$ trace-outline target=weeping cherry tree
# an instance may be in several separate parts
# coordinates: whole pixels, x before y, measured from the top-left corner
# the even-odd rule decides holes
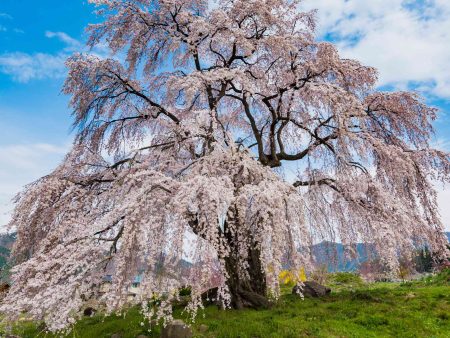
[[[222,0],[213,5],[206,0],[92,0],[102,21],[88,27],[90,48],[107,45],[112,53],[106,58],[91,53],[74,55],[66,61],[69,71],[63,91],[71,97],[76,138],[68,155],[52,173],[27,186],[16,198],[16,207],[10,226],[18,232],[12,287],[1,308],[12,319],[25,312],[37,319],[44,319],[51,330],[62,330],[75,321],[86,300],[96,297],[105,302],[108,312],[118,312],[128,304],[127,291],[137,274],[142,278],[141,292],[135,299],[147,317],[171,319],[171,305],[180,288],[189,285],[193,296],[186,309],[193,315],[203,306],[201,294],[210,287],[211,274],[217,275],[217,299],[225,308],[266,307],[270,295],[276,299],[279,294],[278,275],[283,268],[312,270],[313,264],[312,245],[322,240],[341,241],[349,255],[356,254],[355,243],[369,243],[391,272],[398,269],[398,258],[425,244],[439,255],[447,255],[433,184],[450,181],[450,155],[430,147],[437,110],[426,105],[421,97],[411,92],[381,92],[376,90],[377,71],[354,60],[342,59],[333,44],[315,40],[315,12],[302,12],[300,0]],[[181,260],[187,260],[193,265],[188,275],[174,279]],[[112,275],[110,289],[103,294],[98,291],[107,271]],[[155,297],[161,298],[160,306],[149,306]],[[157,264],[164,266],[164,275],[154,271]]]

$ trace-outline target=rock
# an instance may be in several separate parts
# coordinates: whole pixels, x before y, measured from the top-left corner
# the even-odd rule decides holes
[[[271,304],[267,298],[259,294],[242,290],[238,292],[241,299],[242,304],[245,308],[266,309],[270,308]]]
[[[174,320],[174,321],[167,325],[162,331],[161,338],[190,338],[193,336],[192,331],[183,321],[179,320]]]
[[[148,336],[144,335],[140,335],[135,338],[150,338]]]
[[[116,333],[112,335],[111,338],[121,338],[124,336],[120,333]]]
[[[304,284],[303,288],[298,287],[300,286],[295,286],[292,291],[293,294],[298,294],[299,292],[303,294],[305,296],[303,297],[312,298],[322,297],[329,294],[332,290],[314,281],[305,281]]]
[[[199,327],[198,331],[201,333],[206,333],[208,331],[209,327],[207,325],[201,324]]]

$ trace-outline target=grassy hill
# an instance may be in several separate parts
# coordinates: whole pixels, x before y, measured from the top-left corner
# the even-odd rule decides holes
[[[193,327],[194,337],[238,337],[242,338],[271,337],[437,337],[450,338],[450,270],[435,277],[430,277],[418,282],[400,284],[392,283],[379,283],[366,285],[348,276],[332,275],[328,283],[335,291],[330,295],[321,299],[307,299],[303,301],[296,296],[289,294],[290,289],[286,289],[278,304],[269,310],[222,311],[213,306],[208,307],[201,313]],[[141,326],[142,319],[137,309],[132,309],[123,317],[112,316],[106,317],[99,315],[81,320],[67,336],[89,338],[109,338],[118,332],[124,338],[134,338],[141,334],[151,337],[159,337],[159,327],[148,333],[148,325]],[[23,322],[15,328],[15,333],[23,337],[54,337],[40,332],[34,323]],[[179,309],[175,314],[176,318],[186,319]]]

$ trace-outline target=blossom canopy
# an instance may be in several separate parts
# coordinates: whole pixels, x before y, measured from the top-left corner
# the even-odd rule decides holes
[[[107,43],[113,54],[107,59],[91,54],[77,54],[66,60],[69,73],[63,91],[70,96],[77,136],[72,150],[54,172],[29,185],[19,196],[11,225],[19,234],[13,253],[18,265],[14,268],[13,285],[0,310],[13,317],[25,311],[37,319],[45,319],[51,330],[61,330],[73,323],[86,300],[99,297],[111,312],[120,310],[128,303],[127,290],[139,274],[142,292],[135,299],[148,317],[171,317],[171,303],[180,289],[189,284],[193,296],[187,308],[193,315],[202,304],[201,293],[212,287],[218,287],[217,298],[225,307],[265,306],[268,294],[279,295],[278,274],[283,268],[312,270],[314,261],[310,246],[321,240],[341,241],[350,255],[358,242],[369,243],[390,270],[398,269],[398,257],[426,244],[439,255],[447,255],[443,229],[438,213],[433,181],[449,182],[450,174],[449,154],[431,148],[432,124],[437,110],[426,105],[418,94],[409,92],[381,92],[376,90],[377,71],[354,60],[342,59],[332,43],[315,41],[315,12],[303,12],[299,0],[221,0],[212,8],[206,0],[93,0],[103,21],[88,27],[90,46]],[[112,275],[110,289],[105,293],[98,292],[107,271]],[[184,259],[192,264],[188,273],[175,278]],[[154,296],[164,299],[159,307],[152,307]]]

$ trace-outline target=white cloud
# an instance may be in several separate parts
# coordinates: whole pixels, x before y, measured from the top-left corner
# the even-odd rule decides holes
[[[69,51],[78,50],[81,48],[81,43],[77,40],[73,38],[66,33],[62,32],[58,32],[46,31],[44,35],[48,38],[56,38],[58,39],[67,45],[66,50],[71,50]]]
[[[450,99],[450,73],[447,68],[450,63],[450,1],[445,0],[304,0],[304,9],[318,9],[318,33],[320,37],[330,39],[337,43],[339,49],[344,57],[357,59],[368,65],[376,67],[379,71],[380,77],[380,85],[388,85],[398,89],[414,88],[425,94],[444,99]],[[438,200],[442,218],[449,232],[450,229],[450,186],[438,188]],[[433,147],[446,151],[450,150],[450,141],[445,136],[434,141]],[[446,123],[443,118],[449,118],[442,112],[437,122]]]
[[[0,55],[0,71],[12,77],[14,81],[23,82],[27,82],[33,79],[58,78],[65,76],[66,71],[64,63],[67,57],[66,53],[59,53],[55,55],[44,53],[40,53],[30,54],[18,52],[6,53]]]
[[[0,11],[0,19],[7,19],[11,20],[13,19],[12,16],[6,13],[1,13]]]
[[[450,98],[450,73],[447,68],[450,61],[450,0],[373,0],[369,1],[353,0],[305,0],[304,6],[309,9],[315,8],[319,9],[319,32],[321,36],[330,35],[337,42],[343,56],[357,59],[369,65],[377,67],[380,73],[380,85],[392,85],[402,88],[415,87],[419,86],[428,93],[443,98]]]
[[[48,38],[56,38],[63,42],[66,47],[62,50],[54,54],[46,53],[35,53],[31,54],[20,52],[4,53],[0,55],[0,71],[5,74],[10,75],[14,81],[20,82],[24,83],[34,79],[57,78],[63,78],[66,74],[65,62],[71,53],[82,48],[81,43],[64,32],[54,32],[48,31],[44,34]],[[15,33],[24,33],[20,29],[15,29]]]
[[[69,147],[68,145],[55,145],[42,143],[42,144],[1,145],[0,146],[0,157],[2,165],[0,167],[0,227],[8,223],[13,207],[11,201],[14,196],[27,184],[50,172],[62,159],[67,152]]]
[[[441,137],[441,138],[436,139],[435,141],[431,143],[431,147],[442,151],[450,151],[450,139],[444,138]]]
[[[65,47],[59,51],[54,53],[44,53],[40,52],[34,53],[13,52],[0,54],[0,72],[11,76],[14,81],[25,83],[33,80],[37,80],[49,78],[62,78],[66,76],[67,72],[65,65],[67,58],[75,52],[89,52],[100,57],[104,57],[109,54],[109,48],[104,44],[99,44],[94,50],[90,50],[79,41],[75,39],[63,32],[58,32],[46,31],[44,35],[48,38],[55,38],[64,43]],[[19,29],[15,29],[14,33],[25,33]]]

